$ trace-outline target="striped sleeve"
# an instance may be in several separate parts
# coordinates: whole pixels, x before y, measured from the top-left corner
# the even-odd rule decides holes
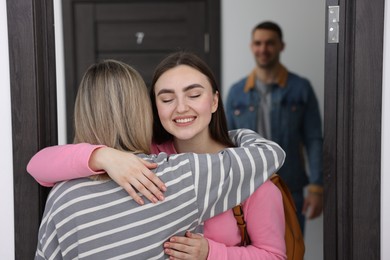
[[[285,157],[285,153],[276,143],[263,138],[251,130],[244,129],[236,130],[230,132],[232,138],[239,147],[226,149],[217,154],[204,154],[194,155],[190,160],[191,165],[194,175],[195,190],[200,213],[199,222],[200,223],[231,208],[247,199],[252,193],[283,165]]]

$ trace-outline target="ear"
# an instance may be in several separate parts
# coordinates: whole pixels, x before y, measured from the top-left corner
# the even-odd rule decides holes
[[[283,51],[285,48],[285,44],[282,40],[281,45],[281,50],[279,51]]]
[[[254,53],[254,45],[252,41],[251,41],[249,45],[249,48],[252,53]]]
[[[212,113],[216,112],[217,108],[218,108],[219,98],[219,93],[217,90],[216,92],[213,96],[212,111]]]

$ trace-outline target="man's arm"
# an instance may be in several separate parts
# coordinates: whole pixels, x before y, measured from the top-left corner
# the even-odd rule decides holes
[[[307,101],[304,116],[303,128],[303,132],[304,144],[307,151],[308,160],[310,172],[310,184],[313,184],[321,186],[323,185],[323,178],[322,155],[323,143],[322,126],[318,103],[318,102],[312,88],[309,86]]]
[[[303,208],[303,213],[306,214],[309,219],[315,218],[321,214],[323,206],[323,165],[322,161],[323,157],[323,140],[321,119],[319,109],[318,101],[312,88],[309,83],[308,94],[304,117],[304,126],[303,131],[304,145],[306,149],[310,174],[309,178],[308,195],[306,196]],[[305,213],[309,210],[309,214]]]

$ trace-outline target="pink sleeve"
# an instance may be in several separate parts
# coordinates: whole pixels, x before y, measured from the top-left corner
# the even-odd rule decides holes
[[[54,146],[44,148],[32,157],[27,166],[27,172],[34,177],[37,182],[44,186],[52,187],[56,182],[90,176],[102,172],[96,172],[89,168],[89,160],[92,153],[95,149],[105,146],[101,145],[92,145],[85,143],[78,144],[74,144]]]
[[[231,259],[286,259],[286,252],[284,236],[285,232],[285,223],[283,206],[281,193],[277,187],[271,182],[267,180],[243,205],[244,217],[246,221],[249,235],[251,239],[251,245],[244,247],[237,246],[229,247],[221,243],[208,239],[209,245],[209,252],[208,259],[214,259],[220,260]]]

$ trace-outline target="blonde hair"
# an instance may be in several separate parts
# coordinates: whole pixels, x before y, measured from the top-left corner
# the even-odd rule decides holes
[[[153,115],[147,89],[143,80],[139,73],[127,64],[114,60],[106,60],[95,64],[88,68],[81,81],[76,99],[74,119],[75,125],[75,143],[85,142],[93,144],[102,144],[119,150],[137,153],[149,153],[151,144]]]

